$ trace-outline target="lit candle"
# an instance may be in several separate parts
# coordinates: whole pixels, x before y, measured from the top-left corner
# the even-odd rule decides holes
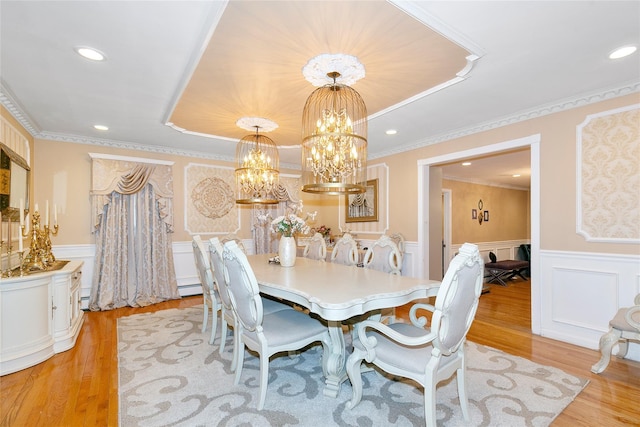
[[[24,199],[20,199],[20,208],[19,213],[20,223],[21,227],[24,226]]]
[[[38,203],[35,203],[35,208],[34,212],[38,212],[39,208],[38,210]]]
[[[18,239],[19,245],[19,252],[23,252],[24,251],[23,246],[23,238],[22,231],[20,228],[19,233]]]
[[[54,217],[54,226],[57,225],[58,225],[57,208],[57,205],[55,204],[53,205]]]

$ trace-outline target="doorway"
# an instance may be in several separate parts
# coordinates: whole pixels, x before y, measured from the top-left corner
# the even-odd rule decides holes
[[[531,251],[531,325],[533,334],[540,334],[541,325],[540,310],[539,258],[540,242],[540,147],[540,135],[536,134],[526,137],[425,159],[418,161],[418,240],[419,262],[418,271],[419,277],[430,277],[429,255],[433,251],[442,252],[442,234],[431,235],[430,227],[434,221],[442,221],[442,205],[434,206],[430,205],[428,190],[433,183],[430,183],[430,168],[439,164],[446,163],[461,159],[503,152],[525,147],[530,147],[531,159]],[[435,270],[440,270],[440,266],[433,266]]]

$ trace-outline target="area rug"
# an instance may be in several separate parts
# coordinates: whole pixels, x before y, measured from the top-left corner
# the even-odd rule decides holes
[[[324,386],[321,364],[322,346],[311,346],[299,354],[275,356],[271,359],[265,408],[260,412],[256,408],[258,389],[258,358],[247,351],[240,384],[233,385],[234,376],[230,369],[232,352],[230,337],[223,355],[219,354],[220,332],[214,345],[208,344],[209,332],[201,333],[202,306],[183,309],[172,309],[123,317],[118,320],[119,404],[120,426],[389,426],[417,426],[425,424],[422,388],[411,381],[389,377],[375,370],[363,374],[364,389],[361,403],[351,410],[344,407],[351,396],[351,387],[348,379],[342,386],[337,398],[326,397],[322,392]],[[476,343],[467,342],[467,379],[471,424],[464,423],[458,400],[455,380],[439,383],[437,390],[437,417],[439,426],[548,426],[589,382],[554,368],[537,364]]]

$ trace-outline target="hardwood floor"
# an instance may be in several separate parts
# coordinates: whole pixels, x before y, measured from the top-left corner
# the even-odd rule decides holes
[[[128,315],[177,307],[187,307],[202,303],[201,297],[189,297],[144,308],[124,308],[107,312],[87,312],[82,330],[75,347],[36,366],[0,378],[0,421],[2,426],[116,426],[118,418],[118,390],[116,318]],[[511,281],[507,287],[491,285],[491,292],[482,296],[476,318],[468,336],[470,340],[547,365],[555,366],[574,375],[589,379],[590,383],[554,422],[552,426],[640,426],[640,363],[614,359],[605,372],[599,375],[592,374],[589,367],[599,359],[599,352],[532,335],[530,331],[530,287],[528,281]],[[398,308],[397,316],[406,315],[406,309]]]

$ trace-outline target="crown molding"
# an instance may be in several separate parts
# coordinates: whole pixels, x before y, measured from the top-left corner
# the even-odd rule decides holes
[[[640,92],[640,80],[625,85],[571,98],[541,106],[498,119],[418,141],[412,144],[391,149],[375,154],[369,154],[368,159],[372,160],[406,152],[470,135],[495,129],[520,122],[623,96]],[[230,162],[236,161],[233,157],[214,154],[207,152],[184,150],[171,147],[157,146],[120,141],[94,138],[48,132],[41,132],[10,94],[1,80],[0,82],[0,102],[9,112],[34,138],[47,139],[56,141],[77,143],[143,151]],[[300,165],[280,163],[281,168],[300,169]],[[283,146],[278,149],[295,149],[301,146]],[[181,133],[192,134],[188,131]]]
[[[627,95],[640,92],[640,81],[635,81],[619,87],[607,89],[601,91],[565,99],[558,102],[539,106],[533,109],[521,112],[495,120],[483,123],[473,126],[456,130],[452,132],[421,140],[413,144],[403,146],[388,150],[369,156],[370,159],[375,159],[410,151],[470,135],[495,129],[528,120],[560,112]]]

